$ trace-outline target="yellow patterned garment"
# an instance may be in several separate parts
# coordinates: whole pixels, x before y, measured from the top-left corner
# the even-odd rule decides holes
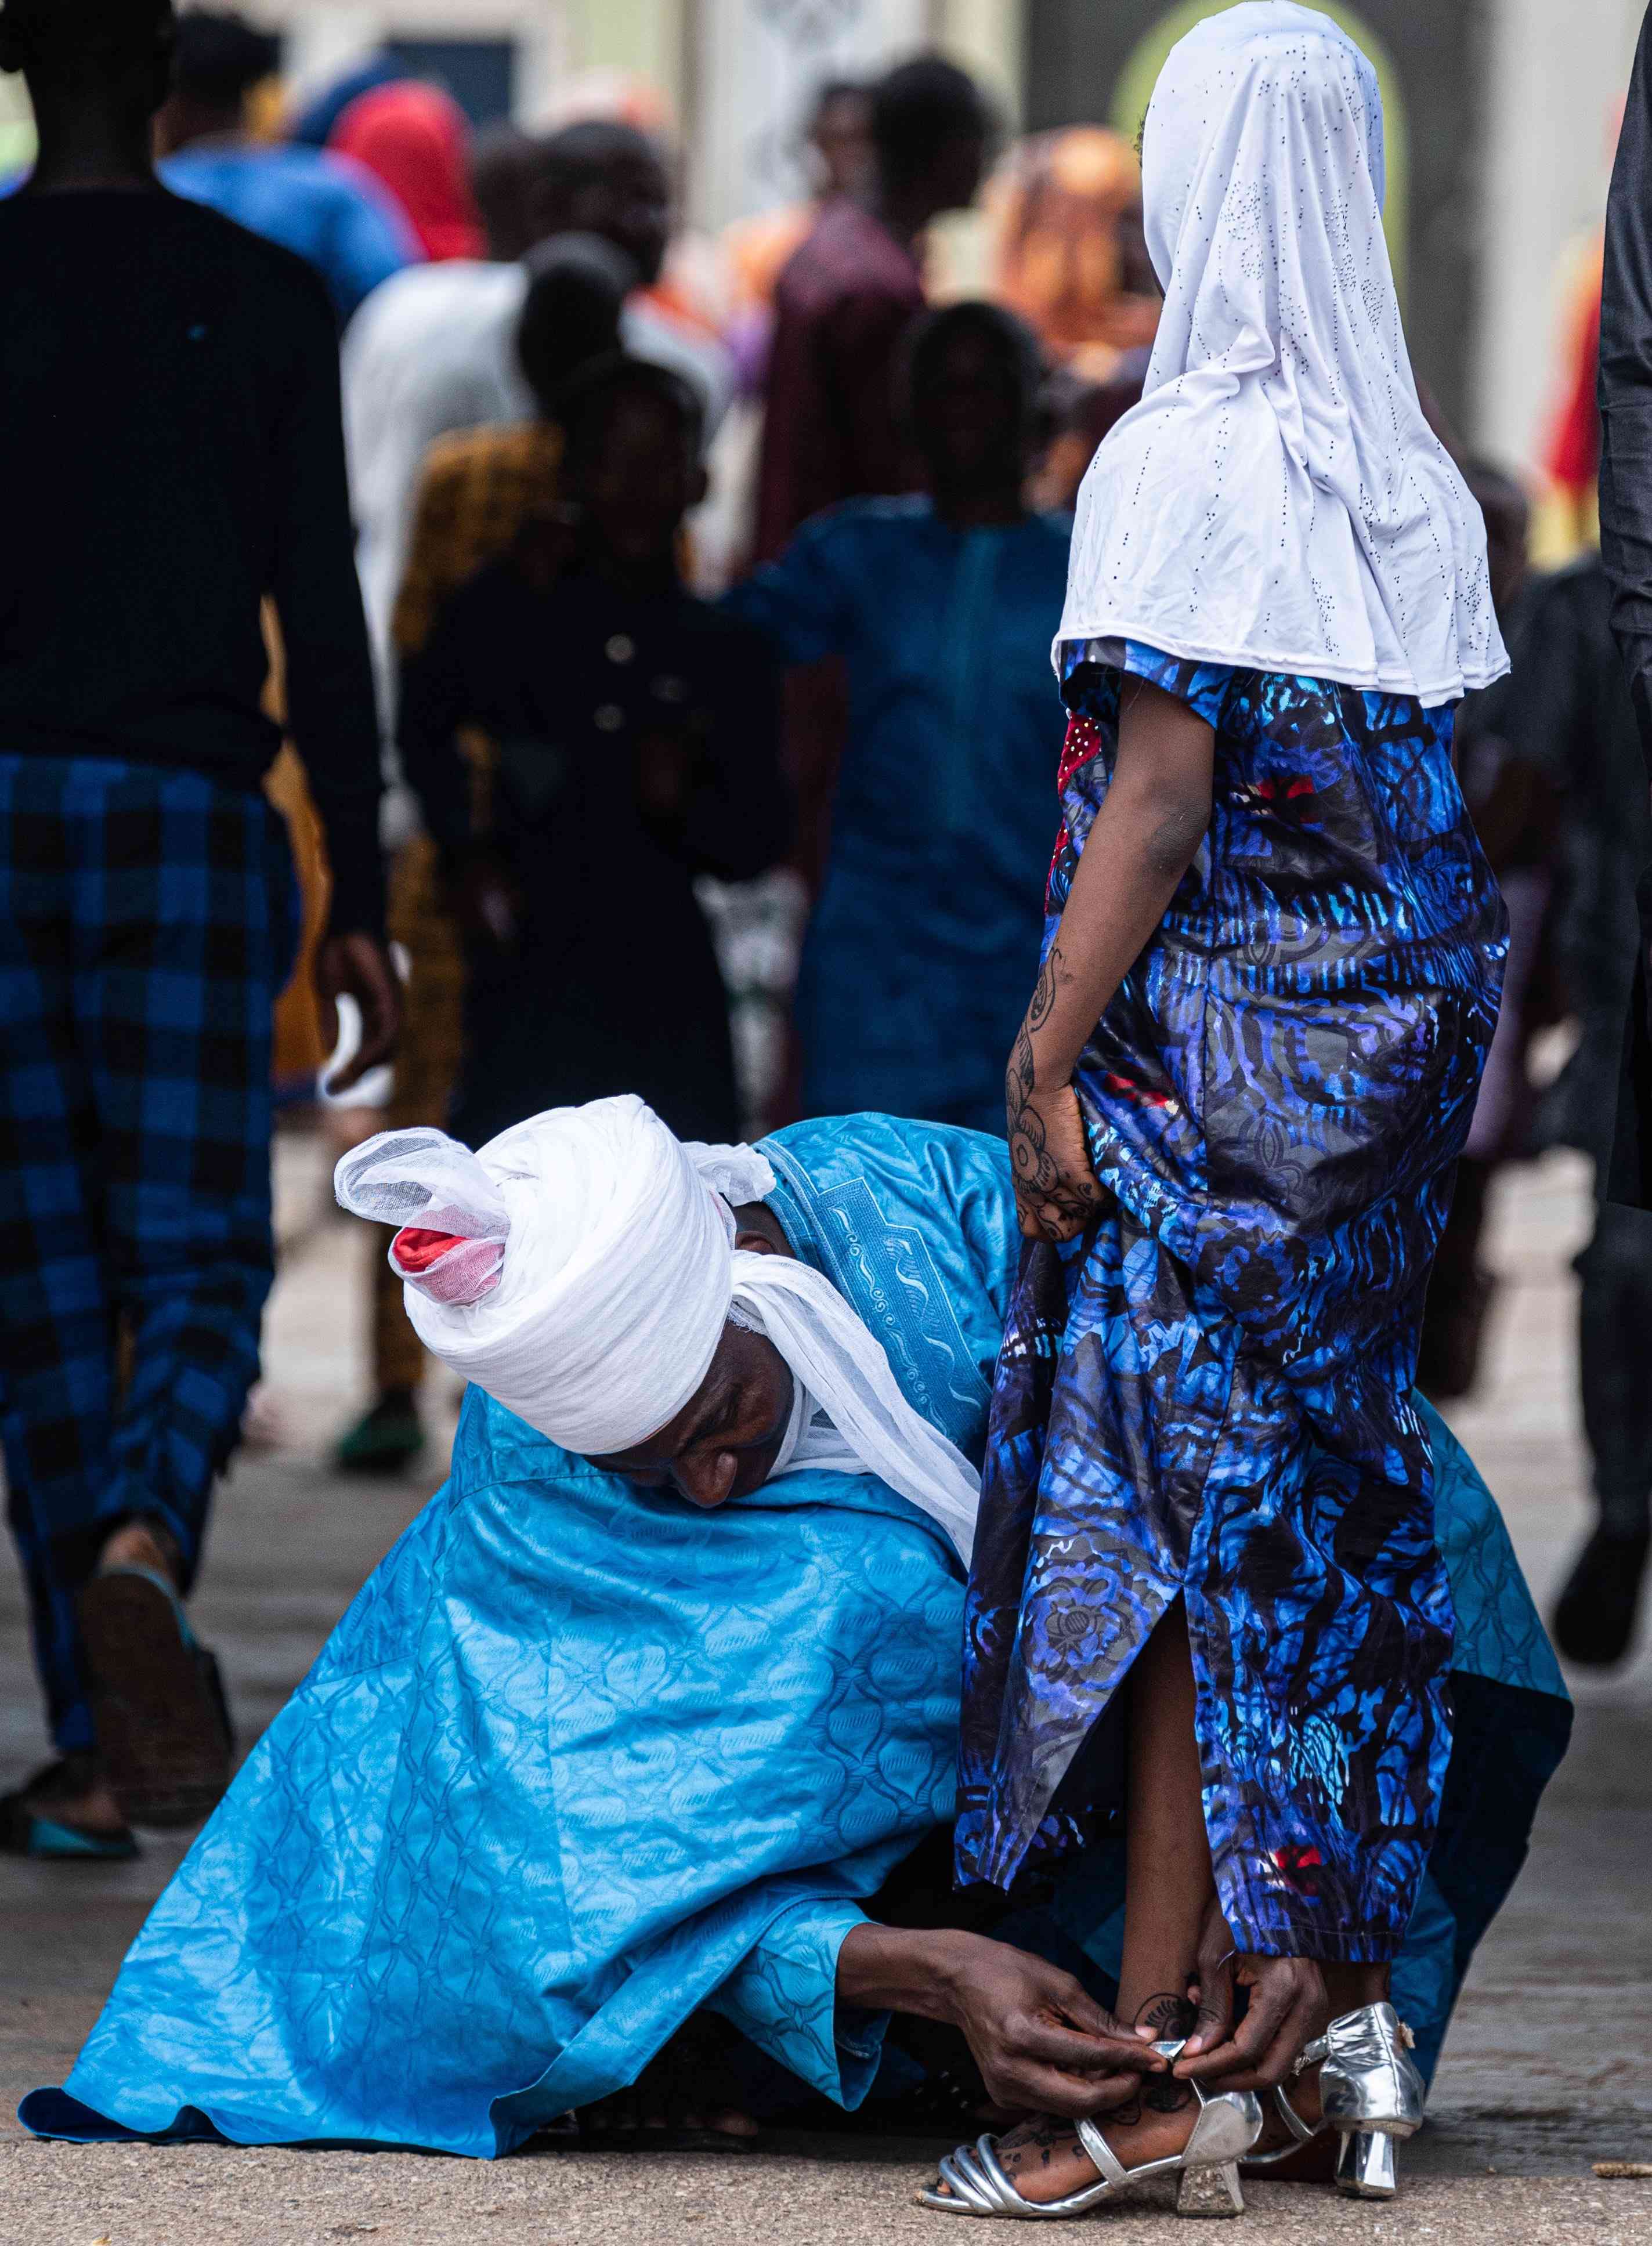
[[[525,524],[554,504],[563,436],[553,425],[536,423],[477,427],[438,439],[425,455],[405,569],[392,619],[393,643],[403,660],[419,652],[445,603],[475,572],[509,549]],[[406,1024],[394,1067],[394,1088],[386,1121],[391,1127],[445,1123],[458,1073],[466,969],[459,932],[445,905],[434,844],[421,834],[405,842],[391,870],[389,931],[407,954]],[[379,1392],[418,1386],[425,1353],[402,1309],[400,1285],[380,1256],[373,1272],[372,1336],[375,1383]],[[479,793],[486,790],[486,753],[479,742],[471,754]]]
[[[392,633],[397,650],[405,659],[421,650],[445,600],[481,568],[508,550],[527,522],[547,511],[555,500],[563,439],[561,430],[547,422],[470,429],[436,440],[425,455],[405,569],[393,615]]]

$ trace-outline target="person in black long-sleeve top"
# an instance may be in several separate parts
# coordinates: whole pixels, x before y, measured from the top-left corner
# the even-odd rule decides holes
[[[1646,775],[1652,783],[1652,17],[1648,17],[1637,46],[1613,174],[1607,214],[1598,385],[1601,424],[1600,493],[1601,562],[1610,589],[1611,628],[1622,659]],[[1652,1208],[1652,869],[1645,869],[1639,888],[1640,938],[1623,1041],[1615,1137],[1603,1199],[1643,1212]],[[1651,1541],[1645,1519],[1633,1525],[1602,1515],[1563,1594],[1562,1614],[1574,1651],[1607,1661],[1627,1649]],[[1593,1651],[1577,1641],[1583,1617],[1596,1608],[1605,1612],[1606,1625],[1583,1634],[1599,1641]]]
[[[1601,556],[1612,591],[1611,625],[1623,660],[1649,779],[1652,783],[1652,18],[1648,17],[1637,47],[1612,179],[1606,227],[1598,396],[1602,420],[1600,487]],[[1613,1199],[1652,1208],[1652,1022],[1649,1021],[1648,951],[1652,948],[1652,877],[1642,883],[1642,945],[1624,1059],[1623,1094],[1611,1183]]]
[[[398,735],[405,768],[457,892],[468,951],[463,1062],[451,1128],[471,1145],[543,1108],[637,1092],[683,1137],[724,1140],[740,1134],[725,992],[693,884],[697,875],[746,879],[779,859],[789,840],[786,805],[778,772],[778,676],[761,636],[684,591],[676,568],[683,514],[703,491],[697,398],[678,377],[653,364],[619,357],[591,364],[559,394],[564,438],[559,522],[531,526],[517,552],[477,573],[445,603],[422,651],[403,667]],[[459,745],[471,730],[488,743],[490,807],[484,825],[474,819],[475,782]]]
[[[268,667],[260,609],[272,600],[286,649],[291,725],[324,827],[334,879],[330,925],[317,964],[324,1002],[348,990],[364,1009],[364,1037],[352,1077],[391,1049],[398,1002],[383,945],[377,725],[346,500],[333,316],[321,282],[300,260],[159,187],[149,162],[149,119],[165,92],[172,20],[167,0],[8,0],[0,18],[0,66],[25,74],[41,146],[32,177],[0,208],[0,475],[6,519],[0,550],[0,1415],[13,1525],[30,1588],[37,1657],[60,1759],[0,1805],[0,1846],[38,1856],[133,1854],[131,1822],[188,1823],[209,1808],[228,1779],[228,1732],[215,1671],[183,1620],[214,1479],[235,1446],[269,1280],[270,1015],[293,955],[293,883],[283,827],[261,789],[280,737],[260,707]]]

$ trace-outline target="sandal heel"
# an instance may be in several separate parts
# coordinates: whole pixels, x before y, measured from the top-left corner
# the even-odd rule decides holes
[[[1364,2199],[1392,2199],[1397,2185],[1397,2141],[1393,2134],[1369,2129],[1352,2129],[1341,2134],[1335,2179],[1337,2189],[1345,2195]]]
[[[1220,2165],[1183,2169],[1180,2178],[1174,2212],[1180,2216],[1200,2218],[1226,2218],[1243,2215],[1245,2207],[1237,2162],[1230,2161]]]

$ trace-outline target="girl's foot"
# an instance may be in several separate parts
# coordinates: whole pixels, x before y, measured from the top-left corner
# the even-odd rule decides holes
[[[1068,2122],[1050,2117],[1033,2117],[997,2140],[997,2160],[1023,2197],[1037,2204],[1048,2203],[1091,2187],[1099,2181],[1098,2172]],[[1126,2172],[1176,2155],[1185,2149],[1197,2118],[1197,2099],[1191,2086],[1162,2076],[1150,2082],[1142,2098],[1119,2112],[1100,2117],[1096,2125]]]
[[[1198,2097],[1192,2086],[1164,2072],[1143,2077],[1140,2090],[1129,2104],[1097,2118],[1094,2123],[1126,2172],[1180,2154],[1186,2148],[1199,2113]],[[1022,2196],[1033,2203],[1046,2204],[1095,2185],[1101,2177],[1071,2124],[1058,2118],[1034,2115],[997,2139],[996,2148],[998,2161]],[[1186,2036],[1195,2021],[1195,2008],[1188,1999],[1173,1996],[1152,1998],[1135,2012],[1135,2027],[1166,2039]],[[937,2188],[944,2196],[950,2194],[944,2181]]]

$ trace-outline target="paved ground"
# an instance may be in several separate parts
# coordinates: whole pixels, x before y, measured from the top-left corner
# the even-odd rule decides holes
[[[139,1864],[51,1872],[0,1863],[0,2241],[6,2246],[236,2246],[375,2236],[386,2246],[676,2240],[834,2246],[936,2236],[937,2221],[905,2203],[925,2164],[923,2146],[788,2143],[743,2158],[649,2157],[627,2161],[539,2151],[493,2166],[391,2154],[39,2146],[17,2136],[9,2117],[23,2089],[61,2078],[95,2017],[123,1950],[180,1851],[157,1838]],[[1429,2130],[1409,2151],[1410,2190],[1391,2209],[1354,2207],[1312,2187],[1251,2187],[1251,2246],[1344,2238],[1652,2245],[1652,2181],[1596,2181],[1593,2161],[1652,2157],[1652,1658],[1645,1644],[1621,1677],[1580,1684],[1577,1744],[1549,1793],[1523,1882],[1478,1957],[1439,2073]],[[394,1487],[343,1484],[326,1471],[326,1447],[360,1390],[357,1281],[366,1242],[345,1225],[316,1222],[322,1167],[313,1148],[289,1141],[281,1160],[283,1274],[271,1305],[264,1412],[277,1442],[243,1457],[223,1495],[196,1614],[223,1656],[242,1732],[255,1736],[282,1702],[361,1578],[434,1486],[440,1465]],[[1485,1392],[1456,1419],[1506,1508],[1534,1585],[1546,1600],[1584,1521],[1572,1385],[1570,1256],[1585,1220],[1581,1171],[1563,1158],[1515,1175],[1498,1206],[1493,1259],[1506,1276]],[[10,1556],[0,1560],[0,1787],[13,1783],[41,1752]],[[1121,2246],[1164,2232],[1166,2209],[1151,2202],[1098,2216]]]

